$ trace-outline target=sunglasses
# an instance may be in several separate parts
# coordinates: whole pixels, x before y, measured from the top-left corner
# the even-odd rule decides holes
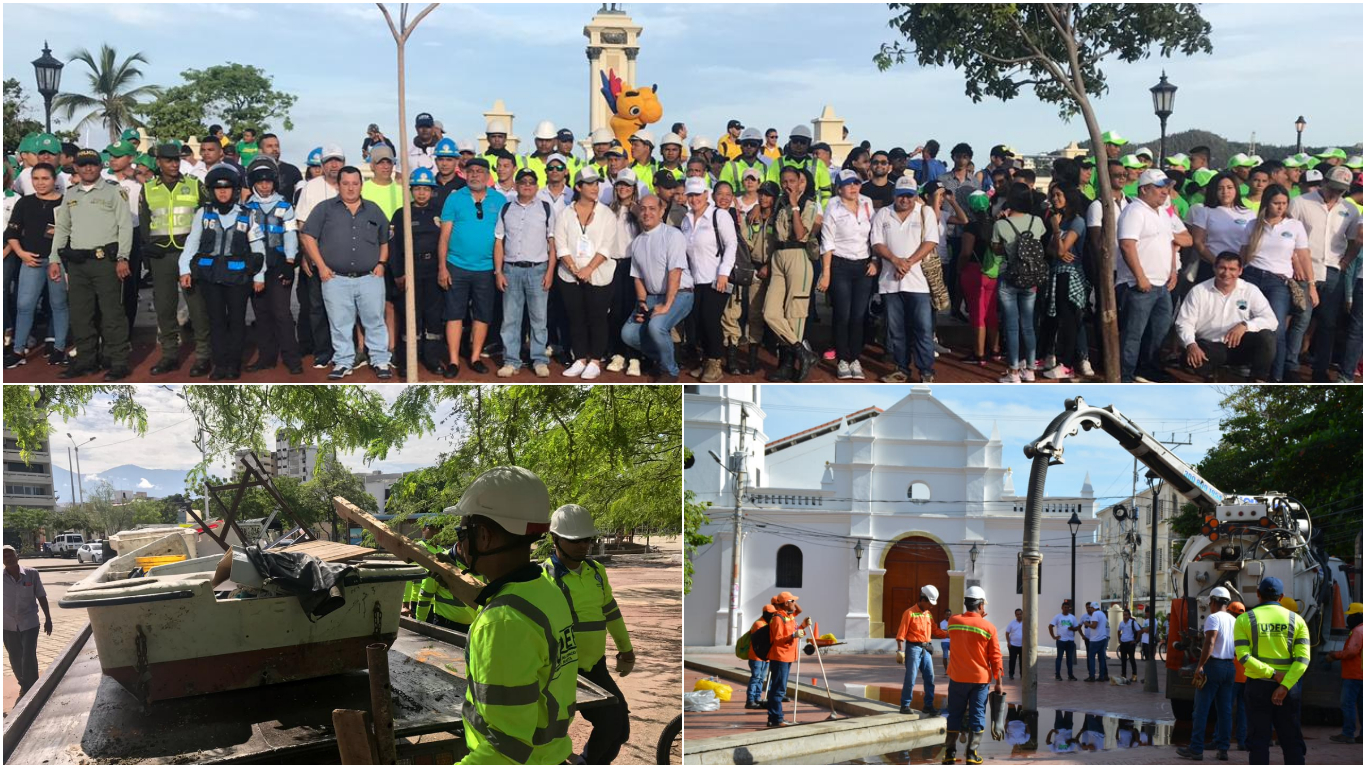
[[[483,220],[484,216],[484,212],[483,203],[479,201],[474,203],[476,214],[478,220]]]
[[[547,171],[556,172],[564,172],[566,169],[566,167],[561,165],[549,165],[546,169]]]

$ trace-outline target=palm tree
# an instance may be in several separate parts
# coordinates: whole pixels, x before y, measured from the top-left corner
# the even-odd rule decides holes
[[[118,64],[115,49],[106,44],[101,47],[98,59],[84,48],[70,55],[70,61],[83,61],[88,67],[89,89],[93,95],[61,92],[53,101],[54,110],[64,110],[66,120],[70,121],[77,110],[90,110],[75,127],[78,131],[88,124],[102,122],[108,129],[111,143],[116,142],[125,128],[136,124],[135,114],[140,106],[140,100],[159,97],[160,88],[149,85],[130,87],[144,75],[136,63],[149,63],[141,51],[131,55]]]

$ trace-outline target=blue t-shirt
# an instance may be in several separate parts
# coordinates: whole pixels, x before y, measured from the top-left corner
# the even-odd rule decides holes
[[[492,271],[494,267],[493,255],[497,217],[507,199],[503,194],[490,187],[487,191],[484,199],[477,207],[469,188],[464,188],[449,194],[442,209],[441,220],[453,224],[446,257],[449,263],[462,269],[473,271]]]

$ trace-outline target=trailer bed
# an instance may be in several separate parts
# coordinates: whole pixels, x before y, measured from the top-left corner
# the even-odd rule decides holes
[[[145,707],[117,682],[102,673],[93,638],[88,637],[59,681],[39,710],[5,762],[12,764],[80,764],[103,763],[198,764],[228,762],[335,762],[336,742],[332,724],[333,709],[370,709],[369,675],[363,671],[234,691],[155,702]],[[395,736],[403,737],[442,732],[462,734],[460,711],[466,685],[461,635],[405,619],[389,655]],[[611,703],[613,696],[580,677],[578,695],[579,709]]]

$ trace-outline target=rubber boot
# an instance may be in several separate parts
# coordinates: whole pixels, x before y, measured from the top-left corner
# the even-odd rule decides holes
[[[950,730],[946,732],[946,740],[944,746],[944,753],[941,764],[948,765],[954,764],[956,760],[956,745],[958,732]]]
[[[737,376],[741,375],[738,360],[738,350],[736,346],[732,345],[728,345],[726,351],[725,372],[732,376]]]
[[[816,364],[817,358],[815,354],[807,347],[804,341],[792,347],[795,360],[795,373],[792,381],[797,382],[805,381],[809,374],[812,367]]]
[[[748,357],[747,364],[742,372],[748,375],[755,373],[758,369],[758,357],[760,344],[756,343],[751,343],[748,349]]]
[[[778,367],[767,376],[766,380],[770,382],[792,382],[796,371],[793,366],[795,356],[793,352],[794,347],[786,345],[780,345],[777,352]]]
[[[967,743],[965,755],[965,763],[969,765],[982,765],[982,760],[978,752],[981,740],[982,732],[969,732],[967,736]]]

